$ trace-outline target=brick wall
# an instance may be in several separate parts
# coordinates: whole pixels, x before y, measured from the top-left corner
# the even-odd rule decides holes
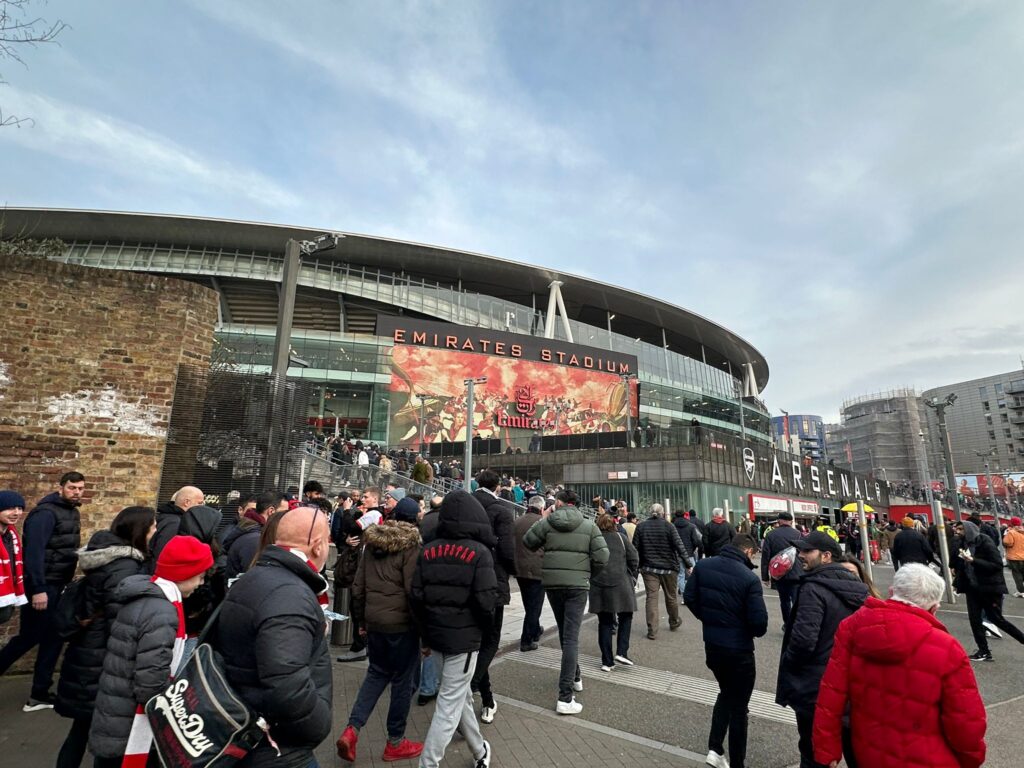
[[[29,505],[54,489],[61,473],[74,469],[86,475],[86,502],[82,508],[83,545],[93,531],[106,527],[119,510],[132,504],[155,505],[179,367],[202,368],[209,360],[217,314],[216,292],[183,280],[51,262],[38,257],[0,254],[0,488],[14,488],[24,495]],[[13,630],[10,623],[0,629],[0,641]]]

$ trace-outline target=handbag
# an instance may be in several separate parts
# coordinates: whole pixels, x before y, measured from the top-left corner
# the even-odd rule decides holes
[[[277,747],[269,736],[269,727],[265,720],[252,711],[227,682],[221,668],[222,663],[214,649],[203,641],[218,617],[221,609],[219,605],[200,635],[197,647],[172,678],[166,688],[146,702],[145,711],[153,733],[153,743],[163,768],[226,768],[245,757],[266,735],[270,744]]]

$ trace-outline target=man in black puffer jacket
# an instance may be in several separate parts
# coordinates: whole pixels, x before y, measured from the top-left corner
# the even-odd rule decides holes
[[[301,506],[286,513],[279,522],[275,543],[264,551],[254,566],[229,589],[216,625],[215,647],[223,655],[225,676],[243,701],[255,712],[264,717],[281,752],[280,758],[265,739],[239,764],[239,768],[305,768],[313,762],[313,751],[331,732],[332,677],[324,614],[319,595],[326,595],[327,583],[320,573],[326,563],[329,550],[329,530],[326,518],[316,509]]]
[[[19,634],[11,639],[0,652],[0,676],[13,664],[38,644],[39,648],[35,664],[30,696],[22,710],[29,712],[53,707],[54,700],[49,691],[63,642],[55,630],[54,621],[58,600],[62,591],[73,579],[78,561],[77,551],[81,545],[79,507],[82,502],[85,486],[84,476],[77,472],[68,472],[61,477],[59,490],[44,497],[25,519],[23,530],[24,592],[30,603],[21,607]]]
[[[224,577],[228,585],[249,569],[258,547],[261,532],[269,517],[276,512],[288,510],[288,503],[283,493],[275,491],[266,491],[258,497],[256,507],[251,510],[247,510],[237,524],[228,531],[224,538],[222,550],[224,557]]]
[[[488,633],[482,640],[475,671],[471,684],[471,689],[481,694],[481,720],[485,723],[492,723],[497,710],[489,677],[489,667],[497,651],[500,640],[504,606],[510,603],[509,575],[515,575],[515,546],[514,517],[510,503],[497,495],[500,478],[494,470],[484,469],[477,477],[479,488],[473,495],[484,509],[497,541],[493,550],[495,573],[498,591],[498,601],[494,611],[494,618]]]
[[[181,488],[173,494],[170,500],[160,505],[157,510],[157,530],[150,544],[151,563],[154,567],[163,548],[178,532],[182,517],[190,508],[204,503],[205,498],[203,493],[200,489],[193,486],[186,486]]]
[[[925,535],[918,531],[916,527],[918,523],[910,518],[905,518],[902,523],[903,528],[896,536],[893,542],[892,555],[894,571],[898,571],[901,566],[908,563],[918,563],[924,565],[937,561],[935,554]]]
[[[764,636],[767,630],[768,618],[760,582],[754,574],[751,559],[758,545],[748,534],[736,536],[733,543],[724,547],[718,556],[698,562],[685,586],[685,601],[688,608],[702,623],[707,665],[718,681],[720,692],[714,708],[708,742],[709,753],[707,762],[712,765],[724,763],[724,741],[727,730],[729,738],[729,762],[735,766],[744,766],[747,740],[748,706],[755,684],[756,670],[753,638]]]
[[[489,765],[491,746],[482,738],[475,714],[470,684],[482,639],[490,627],[497,598],[497,587],[491,550],[496,542],[492,527],[480,503],[468,493],[460,490],[446,495],[439,511],[438,537],[426,545],[419,556],[411,591],[412,606],[422,632],[424,647],[441,656],[442,680],[433,717],[420,759],[420,768],[437,768],[458,726],[477,765]]]
[[[638,525],[632,541],[639,555],[639,565],[645,588],[645,611],[648,628],[647,639],[655,640],[660,622],[658,604],[658,591],[663,591],[671,631],[676,631],[682,623],[679,613],[678,577],[681,567],[689,570],[694,565],[675,527],[666,519],[663,505],[655,503],[651,507],[650,518]]]
[[[837,562],[843,554],[839,544],[824,532],[814,531],[794,543],[804,569],[784,637],[778,675],[776,703],[795,709],[802,766],[819,766],[814,760],[811,736],[818,690],[832,651],[835,634],[840,623],[862,606],[868,595],[867,587],[859,578]]]

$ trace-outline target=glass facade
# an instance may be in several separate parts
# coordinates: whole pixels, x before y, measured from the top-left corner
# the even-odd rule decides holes
[[[641,424],[653,426],[666,436],[696,418],[712,427],[740,432],[739,383],[729,371],[655,345],[574,320],[568,321],[576,343],[638,356],[641,387]],[[356,264],[310,259],[302,261],[298,281],[300,286],[331,291],[350,297],[366,299],[459,324],[534,335],[544,326],[542,311],[486,295],[459,290],[458,286]],[[279,282],[284,258],[279,253],[251,252],[219,248],[181,247],[141,243],[72,241],[60,260],[89,266],[212,278],[235,278]],[[368,426],[357,436],[385,440],[383,425],[374,426],[386,408],[390,341],[369,335],[341,333],[337,332],[295,330],[292,335],[292,363],[288,376],[317,380],[334,387],[340,381],[369,386],[366,403]],[[237,326],[226,323],[218,330],[217,341],[246,369],[254,372],[269,371],[273,349],[273,327]],[[742,424],[750,438],[769,440],[769,416],[762,408],[748,401],[743,410]],[[555,324],[557,338],[567,340],[560,323]]]

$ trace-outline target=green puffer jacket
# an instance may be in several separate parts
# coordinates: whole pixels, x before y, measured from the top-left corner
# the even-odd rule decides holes
[[[605,565],[609,558],[609,550],[602,534],[594,522],[584,517],[580,510],[572,506],[562,506],[553,511],[549,516],[538,521],[524,535],[523,542],[527,549],[533,551],[544,548],[542,584],[545,589],[589,589],[591,573]]]

